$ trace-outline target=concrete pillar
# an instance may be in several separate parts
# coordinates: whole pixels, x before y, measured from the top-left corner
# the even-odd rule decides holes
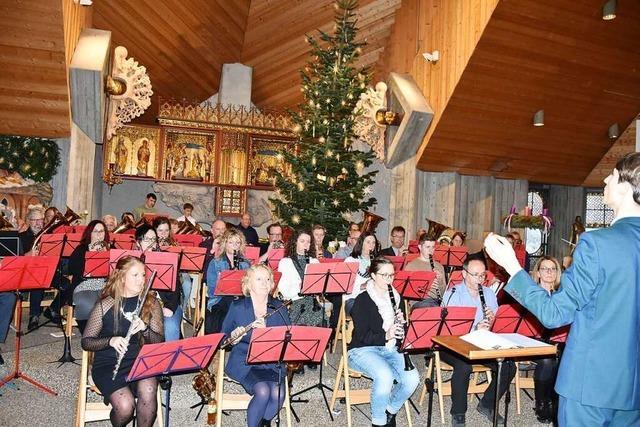
[[[240,63],[223,64],[218,96],[218,102],[224,105],[241,105],[248,109],[251,105],[252,75],[252,67],[246,66]]]

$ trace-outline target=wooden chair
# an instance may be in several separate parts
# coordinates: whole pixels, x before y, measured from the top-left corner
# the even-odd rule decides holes
[[[252,396],[246,393],[233,394],[224,392],[224,382],[234,382],[224,375],[225,355],[225,350],[222,349],[218,351],[218,363],[216,377],[216,401],[217,405],[216,422],[216,426],[219,427],[222,425],[222,411],[239,410],[246,410],[252,397]],[[285,383],[285,398],[284,405],[286,416],[286,423],[287,427],[291,427],[291,414],[290,405],[289,386],[286,373],[282,378]]]
[[[343,339],[342,325],[345,321],[345,315],[346,317],[345,308],[345,304],[343,300],[341,307],[337,324],[334,333],[334,338],[331,353],[335,353],[337,348],[338,341]]]
[[[370,403],[371,393],[371,389],[352,389],[350,383],[350,378],[368,378],[361,373],[349,368],[348,364],[347,349],[347,345],[351,340],[353,329],[353,323],[350,318],[345,315],[344,310],[341,310],[341,320],[339,324],[341,330],[342,344],[342,353],[338,367],[329,409],[333,412],[337,398],[344,398],[346,401],[347,415],[347,423],[348,427],[352,427],[352,415],[351,406],[361,404]],[[412,422],[410,408],[407,401],[404,405],[406,413],[409,427],[412,427]],[[344,389],[340,390],[340,384],[344,379]]]
[[[84,427],[86,423],[98,421],[109,420],[111,406],[103,403],[102,397],[95,386],[89,385],[87,381],[91,363],[93,358],[93,353],[89,352],[83,350],[81,367],[80,380],[78,392],[78,398],[76,410],[75,427]],[[156,423],[159,427],[163,427],[163,416],[160,387],[158,387],[157,399],[158,405],[158,410],[156,419]],[[87,402],[87,398],[88,392],[94,393],[100,396],[100,402]]]
[[[514,378],[516,393],[516,398],[517,414],[520,415],[521,413],[521,394],[522,390],[527,389],[534,389],[534,378],[527,375],[528,371],[520,371],[520,366],[524,362],[520,361],[516,363],[516,374]],[[522,372],[525,376],[520,376]]]
[[[444,396],[451,396],[451,382],[443,382],[442,377],[442,371],[454,371],[451,366],[441,361],[439,351],[434,352],[436,382],[434,385],[438,396],[438,400],[442,424],[445,424],[444,405]],[[488,385],[491,381],[491,369],[483,365],[477,364],[472,365],[472,373],[473,377],[469,383],[468,394],[473,394],[484,393],[488,387]],[[418,404],[422,405],[425,397],[428,391],[425,383],[422,389]],[[430,378],[433,365],[433,359],[427,369],[427,378]],[[480,377],[479,374],[484,372],[487,378],[486,382],[479,382]]]

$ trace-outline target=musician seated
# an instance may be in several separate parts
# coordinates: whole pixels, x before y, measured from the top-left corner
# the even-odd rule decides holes
[[[178,233],[180,226],[178,220],[171,218],[169,220],[170,227],[170,231],[171,235],[174,235]]]
[[[459,231],[456,231],[451,238],[451,246],[456,247],[460,247],[464,246],[465,242],[465,234]]]
[[[130,383],[125,381],[143,344],[163,342],[163,319],[161,307],[153,291],[149,291],[145,301],[140,301],[146,285],[144,264],[137,257],[127,256],[119,260],[105,287],[100,299],[92,310],[81,341],[82,349],[95,353],[92,368],[92,379],[103,396],[105,403],[110,403],[112,407],[110,418],[112,426],[126,426],[136,412],[136,424],[141,427],[152,426],[157,415],[157,378],[153,377]],[[122,359],[114,379],[112,379],[117,362],[122,355]],[[128,331],[131,335],[129,342],[125,339]],[[141,309],[139,317],[134,314]]]
[[[45,225],[51,222],[54,218],[59,212],[59,211],[56,207],[52,206],[49,206],[44,212],[44,223]]]
[[[215,257],[220,255],[221,249],[221,238],[227,229],[227,224],[223,221],[218,219],[213,222],[211,226],[211,236],[205,239],[199,246],[207,249],[205,256],[205,261],[203,267],[203,271],[206,272],[209,264],[211,260]]]
[[[285,247],[283,240],[283,233],[282,226],[278,222],[270,224],[267,228],[268,238],[268,242],[260,244],[260,255],[259,262],[263,263],[267,262],[268,255],[270,250],[275,249],[281,249]]]
[[[245,238],[246,244],[252,246],[258,246],[259,240],[257,232],[255,228],[251,226],[251,215],[247,213],[243,213],[240,223],[235,227],[242,232]]]
[[[162,311],[164,318],[164,325],[165,341],[171,341],[180,339],[180,326],[182,318],[182,311],[180,307],[180,287],[177,285],[174,291],[158,291],[157,293],[160,298],[162,305]],[[144,252],[159,251],[158,242],[158,236],[154,228],[145,224],[136,229],[135,237],[137,249]]]
[[[134,212],[137,219],[142,219],[143,215],[148,213],[151,214],[157,214],[157,209],[155,206],[157,200],[157,196],[153,193],[148,193],[146,196],[145,203],[142,205],[135,208]]]
[[[427,233],[423,233],[420,237],[418,241],[419,256],[407,264],[403,269],[406,271],[436,271],[436,278],[433,283],[431,288],[424,300],[414,304],[413,308],[438,306],[441,302],[441,297],[444,293],[446,289],[446,279],[444,267],[439,263],[433,260],[433,256],[436,243],[435,238]]]
[[[366,281],[366,290],[356,297],[351,312],[354,329],[348,352],[349,366],[373,380],[373,386],[371,392],[371,417],[373,426],[395,426],[395,418],[397,413],[413,393],[421,380],[417,369],[406,371],[404,356],[397,351],[397,345],[404,336],[404,314],[397,308],[402,306],[401,297],[391,285],[395,275],[393,263],[388,259],[380,257],[373,260],[370,267],[370,279]],[[391,299],[389,291],[393,292],[394,303]]]
[[[491,288],[482,286],[486,276],[486,268],[484,258],[477,256],[468,256],[463,265],[463,282],[446,291],[443,298],[443,306],[452,306],[475,307],[477,308],[472,330],[479,329],[490,330],[493,323],[498,306],[496,297]],[[451,407],[452,425],[456,427],[465,426],[465,415],[467,408],[467,394],[472,366],[470,361],[452,352],[441,350],[440,354],[441,360],[453,367],[451,382],[452,409]],[[490,367],[493,375],[492,380],[477,407],[478,411],[492,422],[494,413],[494,401],[496,393],[497,369],[497,363],[493,361],[478,361],[484,365]],[[510,361],[504,361],[500,381],[500,398],[506,391],[515,374],[514,364]],[[479,291],[481,285],[486,305],[484,313]],[[499,415],[499,423],[504,423],[503,418]]]
[[[230,353],[225,371],[229,377],[240,383],[247,393],[253,396],[247,410],[247,426],[252,427],[268,425],[281,408],[285,398],[285,385],[286,365],[279,365],[275,363],[251,364],[246,363],[247,355],[252,332],[245,333],[244,327],[251,324],[255,328],[260,328],[278,326],[286,326],[290,324],[288,312],[282,306],[280,301],[273,299],[270,295],[274,287],[273,273],[270,268],[262,264],[258,264],[249,268],[242,281],[242,291],[245,297],[232,302],[221,329],[227,336],[237,340]]]
[[[346,240],[346,244],[338,249],[334,255],[334,258],[344,259],[350,256],[355,245],[360,237],[361,233],[358,224],[354,223],[350,223],[348,231]]]
[[[537,418],[539,422],[548,424],[552,422],[557,422],[557,404],[558,396],[554,390],[558,368],[558,357],[544,357],[534,359],[536,365],[534,373],[535,411]],[[560,284],[561,270],[560,263],[556,258],[546,255],[539,258],[534,267],[531,273],[532,279],[550,294],[558,290]],[[549,330],[545,335],[549,335]]]
[[[192,204],[190,203],[185,203],[182,208],[182,213],[184,214],[175,219],[180,222],[187,221],[189,221],[194,227],[197,223],[197,221],[192,215],[194,208]]]
[[[106,283],[106,278],[98,277],[85,277],[85,264],[87,252],[96,252],[107,251],[110,247],[109,236],[106,232],[106,226],[101,220],[93,220],[87,226],[84,231],[79,244],[74,250],[69,258],[69,272],[73,294],[74,313],[80,332],[83,333],[88,318]]]
[[[319,224],[317,224],[312,227],[312,231],[314,239],[315,244],[314,249],[315,257],[319,259],[324,258],[331,258],[332,256],[328,250],[324,248],[323,244],[326,233],[326,228]]]
[[[107,230],[107,232],[112,232],[116,229],[118,225],[116,217],[113,215],[107,214],[102,217],[102,221],[105,225]]]
[[[229,270],[247,270],[250,266],[248,261],[242,257],[246,244],[243,234],[238,230],[234,228],[226,231],[222,236],[221,241],[222,253],[211,261],[208,266],[206,275],[207,291],[207,311],[205,315],[205,334],[216,333],[221,331],[223,321],[228,311],[233,297],[229,296],[222,297],[214,295],[219,276],[222,271]]]
[[[124,212],[121,216],[121,222],[124,222],[126,217],[131,223],[135,223],[136,222],[135,215],[131,212]]]
[[[391,231],[390,240],[391,246],[380,251],[380,255],[387,256],[400,256],[404,255],[403,246],[404,246],[406,230],[401,226],[394,226]]]
[[[297,229],[288,241],[285,253],[286,257],[282,258],[278,265],[278,271],[282,273],[278,286],[278,290],[283,299],[292,301],[290,308],[290,316],[294,325],[320,326],[322,322],[322,314],[321,309],[314,296],[310,295],[300,295],[304,275],[307,264],[320,262],[309,254],[311,247],[315,247],[313,237],[310,231],[306,229]]]
[[[359,266],[356,278],[351,293],[344,296],[345,312],[349,314],[354,303],[356,297],[366,289],[366,283],[369,278],[369,268],[372,260],[379,246],[377,238],[374,233],[365,232],[360,235],[352,251],[350,256],[345,259],[344,262],[358,262]]]

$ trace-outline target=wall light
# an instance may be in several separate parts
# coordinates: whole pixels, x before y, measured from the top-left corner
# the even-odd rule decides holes
[[[608,130],[608,137],[613,140],[618,138],[620,134],[619,130],[619,126],[618,123],[615,123],[611,125]]]
[[[533,126],[539,127],[544,126],[544,110],[539,110],[534,114],[533,121]]]
[[[616,10],[617,0],[609,0],[603,5],[602,12],[602,19],[606,21],[612,20],[616,18]]]

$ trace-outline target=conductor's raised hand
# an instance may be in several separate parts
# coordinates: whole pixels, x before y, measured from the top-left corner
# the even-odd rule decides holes
[[[512,276],[514,275],[522,269],[516,257],[515,252],[507,239],[499,235],[491,233],[485,238],[484,245],[487,253],[495,262],[501,266]]]

